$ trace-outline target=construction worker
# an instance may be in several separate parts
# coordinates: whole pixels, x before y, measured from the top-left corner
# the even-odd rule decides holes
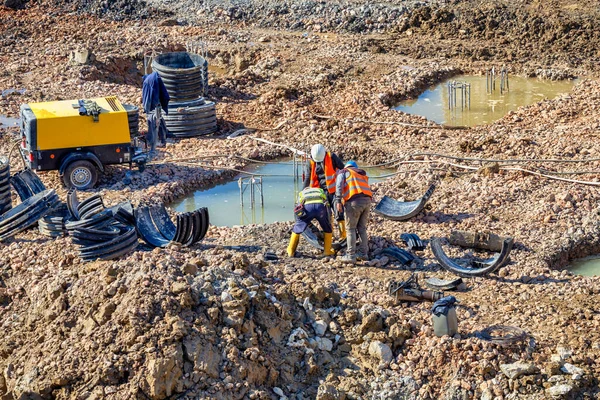
[[[349,231],[349,238],[347,242],[347,251],[345,256],[340,261],[354,264],[358,258],[368,261],[368,247],[367,224],[370,214],[370,210],[372,199],[372,192],[369,185],[367,176],[365,170],[359,169],[355,161],[350,160],[345,164],[345,168],[339,171],[336,180],[336,206],[339,212],[343,207],[345,212],[346,224]],[[357,235],[361,238],[360,247],[357,252],[356,244],[357,242]]]
[[[334,206],[335,189],[336,175],[338,171],[344,168],[343,162],[336,154],[326,151],[325,147],[321,144],[315,144],[311,149],[311,159],[307,164],[303,188],[307,187],[320,188],[324,190],[327,196],[330,207],[336,211],[336,218],[340,232],[340,240],[346,239],[346,230],[343,212],[338,212]]]
[[[143,77],[142,98],[142,102],[144,110],[147,115],[148,131],[146,138],[149,146],[151,156],[155,155],[157,142],[160,141],[163,146],[166,144],[167,126],[162,116],[163,111],[168,115],[168,105],[170,98],[165,85],[157,72],[153,72]]]
[[[297,204],[294,210],[296,218],[287,252],[289,257],[294,257],[300,236],[304,231],[313,219],[317,220],[324,234],[324,255],[329,256],[334,254],[331,248],[332,244],[332,228],[329,216],[328,201],[326,194],[321,188],[312,188],[308,187],[299,193]]]

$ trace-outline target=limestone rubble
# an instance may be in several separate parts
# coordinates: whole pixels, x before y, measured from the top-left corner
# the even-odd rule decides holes
[[[539,9],[524,1],[505,3],[472,1],[395,3],[388,7],[405,7],[403,19],[372,20],[359,5],[331,9],[302,1],[287,17],[275,17],[270,2],[261,2],[251,16],[209,2],[207,12],[164,14],[139,2],[125,3],[89,1],[83,10],[68,2],[29,2],[24,10],[0,8],[0,89],[25,89],[0,96],[0,115],[17,118],[20,103],[111,95],[139,106],[144,53],[181,50],[186,42],[201,37],[207,42],[211,69],[209,97],[217,102],[219,135],[169,142],[157,162],[142,173],[111,166],[96,190],[108,205],[129,199],[136,204],[173,201],[193,190],[232,176],[247,163],[241,157],[267,160],[289,155],[284,148],[256,141],[253,136],[305,150],[318,141],[344,158],[372,164],[395,160],[419,161],[396,165],[399,174],[374,186],[376,201],[384,195],[411,200],[420,196],[432,180],[439,184],[424,213],[407,222],[391,222],[373,214],[369,228],[373,263],[349,267],[333,259],[322,259],[301,239],[302,258],[289,259],[284,256],[292,222],[229,228],[212,226],[202,242],[190,248],[175,246],[153,250],[143,246],[120,260],[81,263],[69,238],[48,239],[32,229],[0,245],[0,399],[163,399],[167,398],[256,399],[445,399],[472,398],[499,399],[592,398],[598,395],[600,347],[599,278],[574,276],[566,269],[571,259],[599,253],[599,153],[600,82],[597,78],[597,9],[592,2],[551,1]],[[400,233],[415,232],[423,239],[448,236],[452,229],[487,230],[516,238],[510,264],[489,277],[465,280],[467,289],[458,293],[459,335],[439,338],[433,335],[429,303],[397,304],[387,294],[387,283],[411,276],[448,278],[428,249],[418,254],[422,260],[406,268],[379,256],[383,247],[400,244]],[[441,129],[422,118],[389,110],[396,101],[414,96],[431,84],[462,72],[476,74],[505,63],[512,73],[559,79],[576,76],[581,78],[571,93],[513,111],[495,123],[463,130]],[[476,332],[493,324],[519,326],[532,336],[527,342],[503,348],[479,339]],[[0,125],[0,154],[11,154],[16,128]],[[595,186],[548,179],[513,169],[517,167],[570,179],[594,182]],[[39,173],[46,186],[66,195],[56,172]],[[484,253],[448,247],[451,256],[470,258]],[[70,55],[87,48],[96,57],[73,63]],[[225,137],[243,126],[260,130],[231,139]],[[295,28],[294,14],[315,10]],[[385,14],[388,6],[376,3],[370,12]],[[264,261],[267,250],[279,255],[278,261]],[[530,159],[554,159],[580,162],[535,162]],[[453,6],[462,11],[446,21]],[[21,168],[13,151],[12,170]],[[336,21],[354,10],[354,19]],[[274,30],[274,21],[291,30]],[[441,158],[435,154],[452,155],[461,159]],[[523,24],[509,23],[511,14]],[[522,159],[509,165],[505,159]]]

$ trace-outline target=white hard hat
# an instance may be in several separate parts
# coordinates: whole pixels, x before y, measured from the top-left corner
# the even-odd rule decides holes
[[[324,146],[321,144],[315,144],[311,149],[311,155],[312,159],[316,162],[322,162],[324,159],[326,154],[326,150]]]

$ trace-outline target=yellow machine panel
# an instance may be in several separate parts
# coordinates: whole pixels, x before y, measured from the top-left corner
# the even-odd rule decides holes
[[[101,109],[97,123],[91,115],[79,115],[79,105],[77,100],[71,100],[35,103],[28,103],[36,118],[37,128],[37,150],[65,149],[115,144],[130,143],[130,137],[127,113],[117,97],[91,98]]]

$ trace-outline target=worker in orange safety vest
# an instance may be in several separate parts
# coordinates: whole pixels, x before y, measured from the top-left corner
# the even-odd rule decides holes
[[[303,188],[310,187],[323,189],[327,195],[328,201],[332,210],[335,210],[335,218],[338,223],[340,235],[340,240],[346,239],[346,227],[343,212],[338,211],[334,204],[336,179],[337,172],[344,168],[344,162],[334,153],[328,152],[322,144],[315,144],[311,149],[311,158],[308,162],[304,176]]]
[[[339,171],[336,180],[336,206],[339,212],[343,207],[346,220],[346,225],[349,232],[347,244],[347,250],[346,255],[341,258],[342,262],[350,263],[354,264],[359,259],[368,261],[368,246],[367,225],[370,215],[370,209],[372,201],[372,193],[366,172],[358,167],[355,161],[350,160],[345,164],[345,168]],[[360,249],[356,249],[357,237],[360,237]]]

